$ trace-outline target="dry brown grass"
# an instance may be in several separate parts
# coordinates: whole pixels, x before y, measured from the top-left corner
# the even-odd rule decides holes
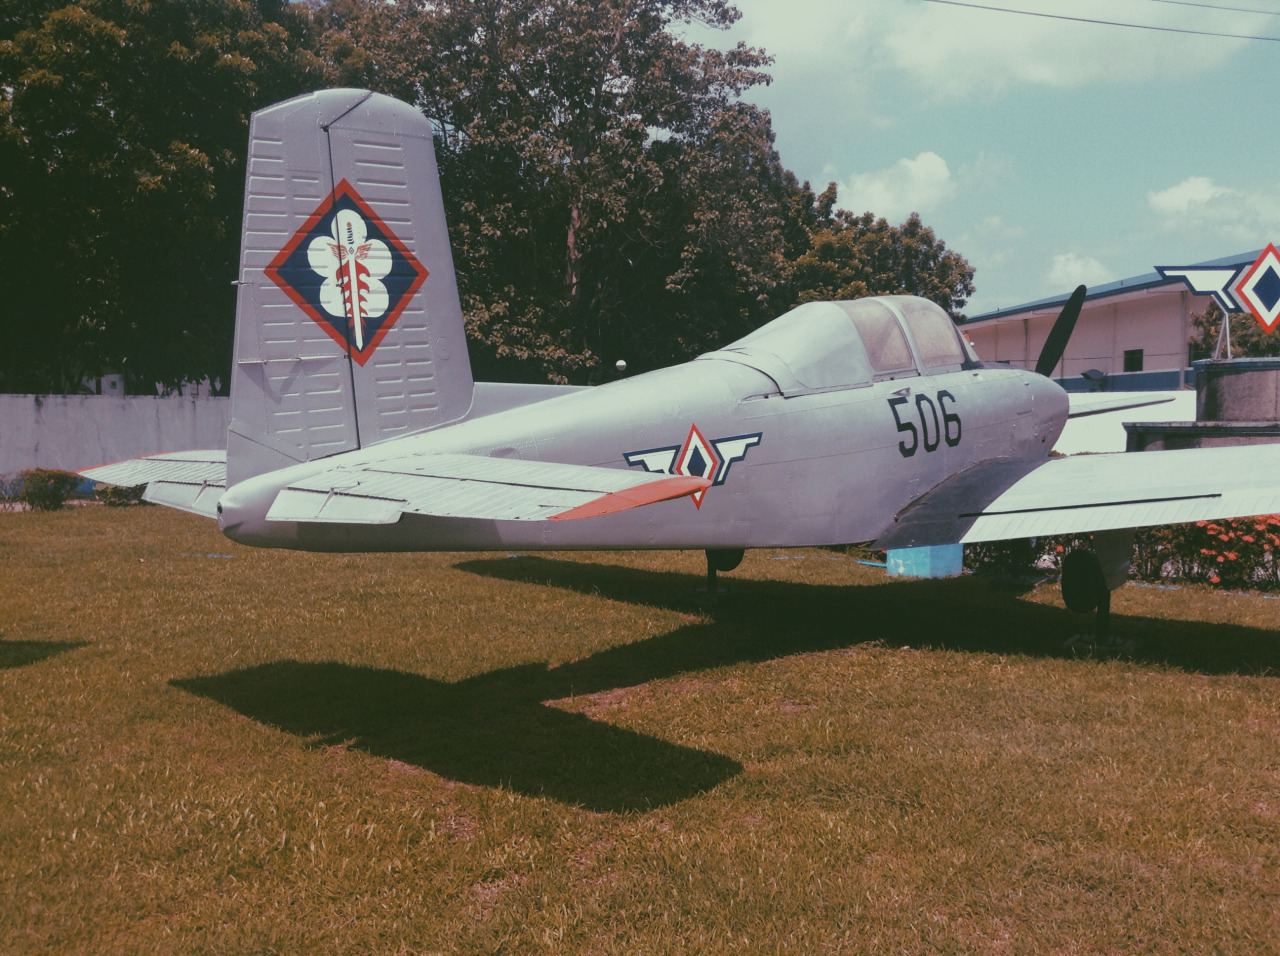
[[[1060,650],[1079,622],[1057,607],[1054,587],[1022,592],[995,581],[899,582],[829,551],[750,553],[715,610],[702,606],[700,554],[326,556],[245,550],[220,538],[205,521],[157,509],[81,509],[55,514],[0,514],[0,950],[7,952],[1137,953],[1280,952],[1280,602],[1253,595],[1127,587],[1116,595],[1113,626],[1141,643],[1135,656],[1097,659]]]

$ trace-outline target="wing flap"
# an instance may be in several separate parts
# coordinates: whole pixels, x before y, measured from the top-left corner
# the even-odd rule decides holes
[[[1014,462],[990,463],[950,479],[907,508],[877,540],[877,547],[892,548],[962,542],[966,543],[1078,533],[1280,513],[1280,444],[1076,456],[1046,461],[1028,471]]]
[[[226,454],[222,449],[161,454],[137,458],[81,470],[79,474],[94,481],[127,487],[147,485],[142,499],[156,504],[160,504],[208,517],[216,517],[216,505],[226,486]]]
[[[267,520],[369,524],[395,523],[405,513],[458,518],[523,521],[589,517],[690,494],[707,486],[710,480],[612,468],[450,454],[424,454],[335,468],[292,483],[278,494],[267,515]]]

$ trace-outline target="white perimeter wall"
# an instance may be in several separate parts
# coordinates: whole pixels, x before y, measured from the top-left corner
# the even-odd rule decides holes
[[[230,413],[230,398],[157,397],[0,395],[0,477],[11,476],[27,468],[57,468],[70,471],[148,454],[201,449],[225,449]]]

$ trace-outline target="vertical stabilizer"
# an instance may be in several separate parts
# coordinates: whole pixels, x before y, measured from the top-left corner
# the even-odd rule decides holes
[[[266,471],[343,452],[463,417],[471,403],[473,386],[429,123],[416,109],[389,97],[360,90],[328,90],[289,100],[254,114],[250,133],[232,380],[232,418],[228,438],[228,483],[233,484]]]

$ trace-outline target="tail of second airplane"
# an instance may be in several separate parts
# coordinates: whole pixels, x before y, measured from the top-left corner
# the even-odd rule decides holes
[[[473,385],[429,122],[415,109],[388,96],[339,88],[297,97],[254,114],[250,132],[231,389],[232,412],[227,451],[227,485],[294,463],[322,458],[463,417],[472,403]]]

